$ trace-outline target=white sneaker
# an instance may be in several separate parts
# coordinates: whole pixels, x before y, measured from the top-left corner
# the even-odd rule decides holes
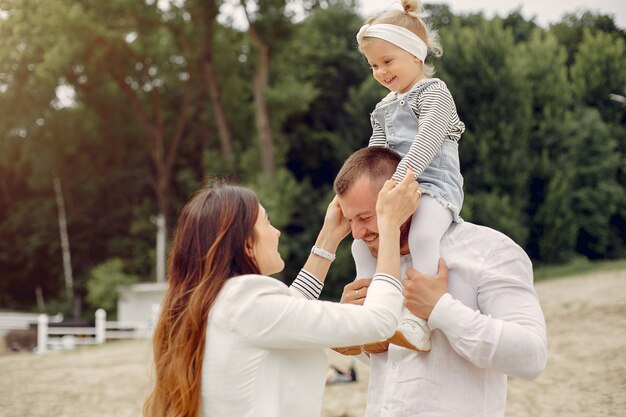
[[[395,334],[391,338],[387,339],[392,343],[413,350],[427,352],[431,350],[430,335],[431,331],[425,320],[416,317],[415,319],[403,319],[396,330]]]

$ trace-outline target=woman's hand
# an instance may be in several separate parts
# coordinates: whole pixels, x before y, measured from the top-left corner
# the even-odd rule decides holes
[[[351,230],[350,225],[344,216],[339,205],[337,196],[335,196],[328,206],[324,220],[323,230],[334,243],[338,244],[344,239]]]
[[[314,245],[318,248],[323,249],[333,254],[335,253],[341,241],[350,232],[350,226],[345,218],[339,206],[337,197],[335,197],[328,206],[323,225]],[[311,254],[304,265],[304,269],[321,281],[324,282],[329,268],[332,261],[326,258]]]
[[[399,184],[392,180],[386,181],[379,193],[376,205],[376,210],[379,228],[384,227],[395,227],[399,228],[418,207],[421,194],[419,190],[419,184],[414,180],[414,176],[412,170],[408,169],[405,177]]]

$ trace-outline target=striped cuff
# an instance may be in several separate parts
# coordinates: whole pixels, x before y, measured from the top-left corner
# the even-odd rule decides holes
[[[317,278],[305,270],[301,269],[298,275],[291,285],[291,287],[297,290],[303,294],[307,299],[313,300],[318,299],[322,291],[323,285]]]
[[[381,273],[376,273],[374,277],[372,282],[375,281],[382,281],[387,282],[392,285],[395,286],[402,294],[403,288],[403,287],[401,283],[396,279],[392,276],[387,274]]]

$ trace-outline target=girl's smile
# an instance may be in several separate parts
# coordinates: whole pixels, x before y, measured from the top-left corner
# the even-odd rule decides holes
[[[367,38],[361,47],[361,49],[372,69],[372,73],[375,79],[382,85],[392,91],[399,93],[404,93],[410,90],[414,85],[425,77],[423,67],[423,63],[417,58],[403,49],[387,41],[376,38]]]

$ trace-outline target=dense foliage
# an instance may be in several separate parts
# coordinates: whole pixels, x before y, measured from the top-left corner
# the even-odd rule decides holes
[[[170,232],[183,202],[209,179],[222,176],[255,188],[282,234],[281,250],[288,266],[282,276],[288,282],[305,260],[332,195],[331,183],[345,157],[366,144],[370,134],[369,111],[386,92],[372,80],[366,63],[356,50],[354,36],[362,21],[350,0],[316,1],[275,0],[247,3],[246,28],[219,14],[223,1],[157,2],[153,0],[0,0],[0,261],[0,308],[33,308],[40,293],[39,302],[63,304],[65,287],[58,200],[64,201],[75,294],[84,295],[86,289],[101,290],[84,301],[106,298],[105,265],[115,265],[114,275],[152,281],[155,273],[155,215],[164,214]],[[466,196],[463,218],[493,227],[513,237],[537,263],[554,264],[580,257],[591,259],[626,258],[626,33],[608,16],[584,12],[565,15],[560,22],[544,29],[515,12],[505,18],[452,14],[446,6],[429,7],[442,38],[444,56],[435,63],[437,75],[449,85],[466,128],[460,149]],[[326,297],[336,297],[354,272],[347,241],[341,248],[326,285]],[[71,100],[58,100],[66,92],[71,93]],[[55,194],[54,181],[63,186]]]

